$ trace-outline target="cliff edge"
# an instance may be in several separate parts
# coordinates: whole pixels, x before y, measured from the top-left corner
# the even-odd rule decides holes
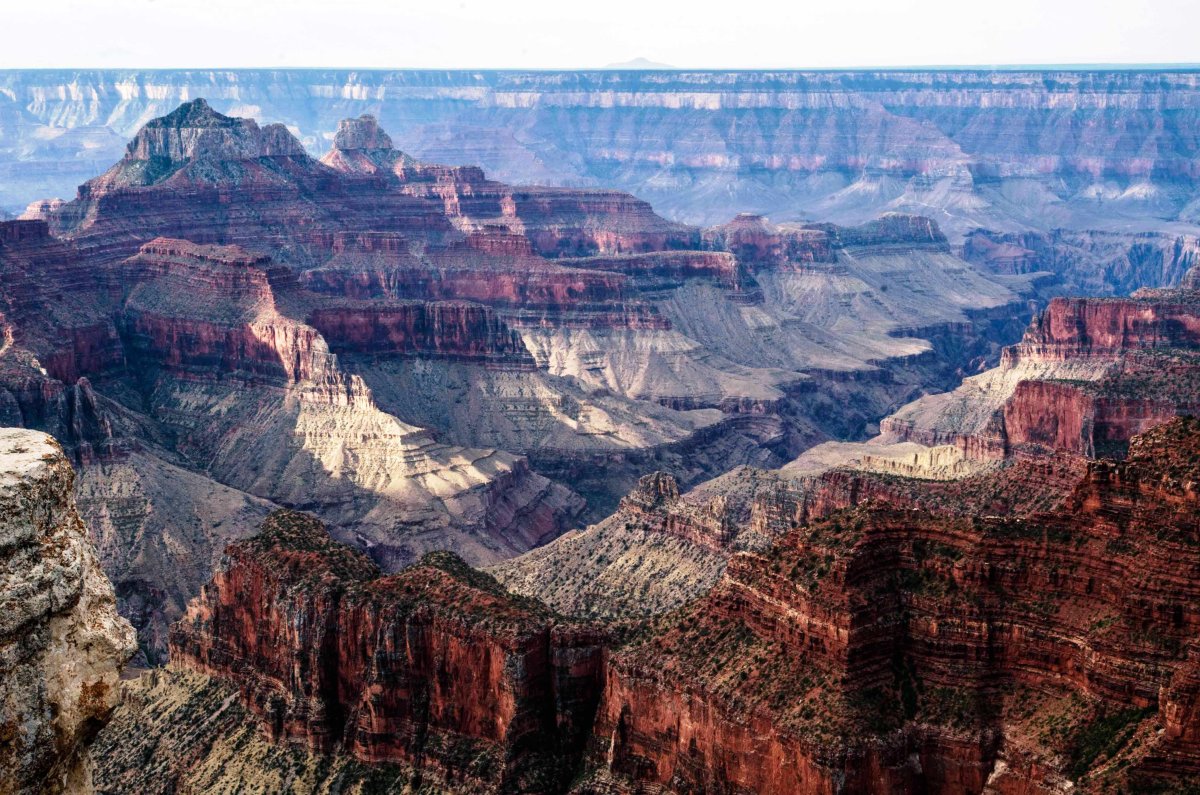
[[[0,795],[91,793],[91,766],[87,748],[119,700],[119,672],[135,649],[133,629],[125,619],[118,616],[112,586],[101,570],[90,539],[76,509],[72,493],[74,473],[57,442],[47,434],[21,429],[0,429],[0,771]]]

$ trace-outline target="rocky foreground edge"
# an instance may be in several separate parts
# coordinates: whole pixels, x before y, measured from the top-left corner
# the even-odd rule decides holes
[[[0,772],[0,795],[91,793],[92,779],[88,747],[119,701],[121,668],[134,651],[134,631],[128,622],[117,614],[113,588],[101,570],[89,536],[77,512],[72,494],[74,473],[56,440],[41,432],[10,428],[0,429]]]

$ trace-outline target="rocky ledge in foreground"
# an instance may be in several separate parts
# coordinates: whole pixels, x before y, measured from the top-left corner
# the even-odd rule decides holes
[[[134,633],[129,623],[117,615],[113,588],[102,572],[72,496],[73,472],[58,444],[47,434],[19,429],[0,429],[0,793],[91,793],[91,765],[87,748],[119,699],[119,670],[134,651]]]

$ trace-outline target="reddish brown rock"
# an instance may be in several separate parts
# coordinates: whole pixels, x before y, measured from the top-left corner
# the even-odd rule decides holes
[[[299,740],[315,750],[343,749],[364,761],[399,763],[451,788],[531,792],[563,791],[575,770],[596,707],[603,667],[605,634],[556,619],[537,603],[508,595],[487,576],[473,571],[452,555],[434,555],[399,574],[385,578],[363,555],[331,541],[319,523],[300,514],[281,512],[269,517],[258,537],[229,547],[229,561],[171,632],[172,663],[221,676],[237,685],[272,737]]]
[[[1063,510],[1017,519],[956,520],[928,514],[868,510],[838,515],[791,532],[770,553],[736,555],[715,591],[612,659],[596,727],[595,776],[620,792],[661,785],[672,791],[710,790],[726,785],[757,792],[981,792],[990,781],[1002,792],[1049,792],[1070,778],[1091,790],[1114,780],[1145,786],[1150,778],[1187,776],[1195,761],[1194,666],[1190,650],[1200,626],[1194,593],[1200,586],[1200,515],[1196,488],[1200,425],[1179,419],[1134,441],[1127,464],[1093,463]],[[1054,721],[1055,733],[1030,734],[1039,721]]]
[[[1053,300],[1045,311],[1034,320],[1020,343],[1005,352],[1005,362],[1014,364],[1026,359],[1056,361],[1114,356],[1133,350],[1179,347],[1194,347],[1200,344],[1200,295],[1184,292],[1148,291],[1127,299],[1059,298]]]
[[[742,213],[726,224],[706,229],[703,234],[706,245],[712,248],[731,252],[742,262],[751,263],[758,267],[801,267],[807,263],[834,263],[837,258],[829,230],[822,228],[780,228],[770,224],[762,216]]]
[[[423,303],[407,302],[403,303],[359,303],[318,308],[309,316],[309,323],[321,333],[334,353],[350,352],[382,356],[401,354],[419,354],[463,361],[478,361],[492,367],[533,370],[535,364],[519,335],[513,331],[489,308],[473,304],[446,302]]]

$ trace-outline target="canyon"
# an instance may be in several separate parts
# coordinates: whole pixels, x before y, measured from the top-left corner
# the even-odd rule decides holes
[[[1125,461],[1082,461],[1064,481],[1049,511],[1011,497],[1012,513],[981,516],[970,501],[927,495],[905,506],[872,500],[817,516],[808,497],[776,492],[752,523],[776,531],[771,545],[735,553],[707,593],[682,608],[634,623],[563,617],[442,552],[390,577],[301,513],[272,513],[255,538],[230,546],[227,562],[171,632],[171,666],[139,684],[102,741],[107,760],[100,791],[167,791],[176,782],[224,782],[211,759],[231,759],[215,732],[255,730],[292,750],[236,759],[235,775],[251,781],[277,780],[282,766],[306,771],[306,780],[328,787],[309,760],[323,757],[347,777],[458,792],[980,792],[1155,791],[1185,784],[1196,771],[1193,589],[1198,574],[1196,488],[1200,425],[1186,417],[1132,438]],[[157,751],[158,709],[198,723],[186,746]],[[679,500],[673,481],[648,477],[623,510]],[[245,704],[236,718],[212,709],[221,697]]]
[[[957,257],[935,222],[895,213],[855,227],[778,225],[748,214],[708,231],[666,220],[637,198],[610,190],[516,187],[489,180],[479,168],[430,165],[397,150],[376,119],[368,115],[342,120],[325,157],[314,160],[284,126],[225,116],[199,98],[143,125],[114,166],[80,187],[73,201],[41,203],[24,219],[0,223],[0,302],[7,343],[0,355],[0,420],[49,432],[62,442],[79,470],[76,494],[122,609],[139,630],[140,663],[164,662],[168,629],[213,570],[227,542],[248,536],[267,513],[281,506],[316,512],[337,535],[392,572],[433,550],[450,549],[477,566],[507,559],[610,512],[645,472],[667,469],[687,487],[739,465],[777,467],[814,442],[860,434],[891,407],[957,380],[963,370],[993,356],[1045,281],[1042,274],[988,272]]]
[[[1188,131],[1200,106],[1200,87],[1195,70],[1154,70],[721,72],[704,70],[531,72],[503,71],[229,70],[6,71],[0,74],[0,143],[8,164],[3,202],[15,210],[36,196],[62,196],[114,160],[142,123],[200,95],[226,113],[285,123],[312,154],[324,154],[340,119],[368,113],[379,119],[403,149],[422,160],[478,165],[505,182],[615,187],[646,199],[675,219],[708,225],[726,220],[729,206],[795,221],[797,215],[857,224],[889,209],[929,214],[956,234],[976,226],[1004,232],[1030,228],[1093,228],[1106,217],[1195,221],[1196,143]]]
[[[26,193],[0,224],[0,422],[2,526],[15,527],[1,596],[21,608],[7,632],[0,765],[20,775],[11,791],[605,793],[1024,793],[1183,791],[1200,772],[1196,658],[1200,528],[1200,239],[1190,125],[1200,104],[1194,72],[430,73],[277,72],[0,73],[0,161]]]
[[[1200,153],[1191,131],[1200,110],[1200,79],[1194,69],[799,71],[756,72],[621,70],[559,72],[310,70],[0,70],[0,212],[51,206],[122,155],[125,143],[147,121],[201,95],[226,114],[283,123],[312,156],[326,155],[341,120],[370,113],[415,160],[470,165],[510,184],[618,188],[649,202],[668,219],[705,226],[723,223],[737,210],[770,216],[775,222],[830,222],[856,226],[888,211],[930,216],[956,247],[990,266],[1051,271],[1063,275],[1073,293],[1126,293],[1138,287],[1170,286],[1194,261],[1200,223],[1196,185]]]
[[[826,442],[776,471],[739,467],[687,491],[666,472],[644,475],[611,517],[481,572],[442,552],[390,576],[303,513],[273,512],[253,538],[230,545],[224,562],[170,633],[170,665],[137,683],[100,742],[106,755],[100,791],[278,781],[285,770],[299,771],[313,792],[346,784],[472,792],[863,792],[1050,793],[1184,790],[1197,773],[1195,644],[1200,442],[1194,370],[1200,343],[1200,281],[1190,272],[1178,288],[1140,291],[1127,298],[1054,299],[992,369],[948,393],[918,399],[882,422],[880,436],[864,443]],[[198,725],[186,738],[158,746],[166,727],[183,715]],[[250,757],[230,750],[226,733],[255,750]]]

